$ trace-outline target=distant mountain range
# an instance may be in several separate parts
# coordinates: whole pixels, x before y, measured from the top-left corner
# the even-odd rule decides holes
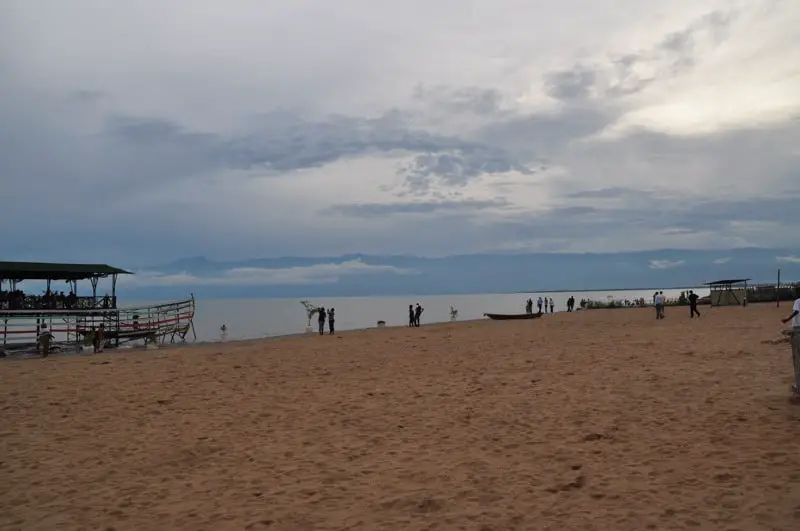
[[[134,270],[138,274],[121,280],[118,290],[125,298],[158,299],[182,296],[189,292],[207,298],[405,295],[531,292],[565,290],[597,290],[684,287],[696,286],[709,281],[728,278],[749,278],[758,283],[774,283],[780,267],[783,281],[800,281],[800,250],[745,248],[725,251],[667,250],[621,253],[589,254],[542,253],[534,254],[480,254],[443,257],[347,255],[335,257],[292,257],[253,259],[225,262],[196,257]]]

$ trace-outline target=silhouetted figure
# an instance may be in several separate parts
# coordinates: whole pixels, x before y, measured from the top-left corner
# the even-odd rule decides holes
[[[320,335],[324,335],[324,328],[326,316],[326,311],[324,307],[320,307],[318,311],[318,319],[319,333]]]
[[[700,313],[697,308],[697,302],[699,297],[690,290],[689,292],[688,299],[690,307],[690,318],[692,318],[696,315],[700,318]]]
[[[420,317],[424,310],[418,302],[414,310],[414,323],[416,327],[420,327]]]
[[[416,326],[415,312],[414,309],[413,304],[410,304],[408,309],[409,315],[409,327],[413,327]]]
[[[533,304],[533,303],[532,299],[529,298],[526,303],[526,314],[532,314]]]
[[[331,335],[334,334],[335,330],[335,310],[334,308],[330,308],[327,313],[328,322],[329,326],[329,332]]]
[[[100,324],[95,335],[94,344],[95,348],[95,352],[103,352],[105,341],[105,330],[104,323],[100,323]]]
[[[538,313],[542,314],[542,309],[543,301],[542,297],[540,295],[537,300]]]

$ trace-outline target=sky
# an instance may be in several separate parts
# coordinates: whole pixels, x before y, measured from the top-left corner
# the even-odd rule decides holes
[[[140,0],[136,2],[7,0],[0,3],[0,208],[4,260],[98,261],[134,268],[195,255],[221,260],[279,256],[336,256],[347,253],[445,255],[481,252],[605,252],[676,248],[797,247],[800,189],[800,4],[795,0],[594,0],[280,1]]]

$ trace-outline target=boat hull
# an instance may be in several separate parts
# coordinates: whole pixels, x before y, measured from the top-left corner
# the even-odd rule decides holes
[[[538,313],[510,314],[503,314],[485,313],[484,316],[492,320],[518,320],[533,319],[541,317],[542,313]]]

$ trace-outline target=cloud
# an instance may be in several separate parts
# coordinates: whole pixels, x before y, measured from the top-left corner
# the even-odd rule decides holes
[[[677,260],[673,261],[669,260],[649,260],[649,268],[654,269],[669,269],[681,266],[686,262],[682,260]]]
[[[779,262],[783,262],[796,264],[800,264],[800,257],[792,256],[794,255],[791,255],[787,256],[779,256],[775,258]]]
[[[203,286],[245,286],[329,284],[338,282],[342,277],[375,274],[392,274],[401,275],[416,274],[413,270],[384,265],[371,265],[357,259],[338,263],[325,263],[302,267],[276,268],[250,268],[242,267],[230,269],[218,276],[210,277],[202,277],[189,273],[166,274],[154,271],[139,271],[134,276],[120,278],[121,285],[133,286],[175,286],[180,285]]]
[[[248,0],[197,9],[186,0],[174,0],[168,8],[132,3],[108,13],[87,0],[38,6],[18,0],[0,6],[0,109],[5,127],[0,136],[0,178],[10,198],[0,210],[0,225],[16,227],[3,241],[9,258],[155,263],[166,257],[204,255],[219,258],[282,254],[334,256],[347,253],[455,254],[507,249],[593,251],[675,248],[790,247],[798,243],[792,215],[800,190],[800,80],[797,76],[796,37],[800,6],[787,0],[674,0],[667,14],[656,0],[624,1],[612,6],[575,0],[554,3],[476,0],[467,11],[450,0],[436,3],[352,0],[265,4]]]
[[[360,218],[374,218],[402,214],[428,214],[434,212],[446,212],[450,213],[471,212],[477,213],[487,209],[501,209],[509,206],[509,202],[502,199],[494,200],[433,201],[402,202],[392,203],[362,203],[334,205],[326,209],[325,213]]]
[[[731,257],[725,257],[721,258],[713,259],[712,263],[718,265],[725,264],[731,261]]]

